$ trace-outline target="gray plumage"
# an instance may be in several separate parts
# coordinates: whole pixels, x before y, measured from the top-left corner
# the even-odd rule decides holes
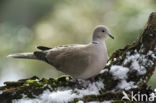
[[[92,42],[88,44],[84,45],[77,44],[73,45],[61,46],[53,48],[52,48],[41,46],[36,47],[41,50],[40,51],[36,51],[32,53],[21,53],[8,55],[8,57],[17,58],[33,59],[38,60],[44,61],[51,65],[55,67],[59,70],[76,78],[85,79],[89,78],[99,73],[104,67],[107,61],[108,56],[107,51],[107,49],[105,44],[105,40],[109,35],[113,40],[114,38],[110,33],[108,29],[108,28],[103,25],[99,25],[94,29],[92,38]]]

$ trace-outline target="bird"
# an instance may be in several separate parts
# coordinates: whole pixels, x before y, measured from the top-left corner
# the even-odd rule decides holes
[[[57,46],[53,48],[44,46],[37,46],[37,51],[25,53],[21,53],[11,54],[6,57],[11,58],[31,59],[43,61],[49,64],[54,67],[58,70],[77,79],[87,79],[92,77],[98,74],[105,66],[107,62],[108,58],[107,48],[105,42],[106,38],[109,37],[113,39],[114,39],[109,30],[105,25],[99,25],[95,27],[92,34],[92,39],[90,43],[86,44],[73,44],[69,45]]]

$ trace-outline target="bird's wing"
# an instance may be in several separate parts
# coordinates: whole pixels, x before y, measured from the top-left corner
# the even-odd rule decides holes
[[[74,44],[72,45],[64,45],[53,48],[51,48],[43,46],[37,46],[37,50],[38,49],[42,51],[34,51],[33,53],[38,60],[40,60],[47,61],[45,62],[52,64],[47,60],[47,56],[46,58],[47,54],[48,53],[52,51],[55,53],[55,52],[58,53],[58,51],[61,51],[59,50],[63,51],[63,49],[70,48],[73,46],[74,46]],[[75,43],[75,45],[76,45],[76,44]]]
[[[52,49],[52,48],[44,46],[37,46],[37,49],[42,50],[47,50]]]
[[[43,51],[53,49],[51,47],[41,46],[37,46],[36,48]],[[56,48],[63,47],[68,47],[73,46],[78,44],[73,44],[71,45],[64,45],[56,47]]]
[[[69,46],[57,47],[52,49],[48,51],[47,50],[47,54],[46,57],[49,63],[50,63],[58,69],[59,69],[64,72],[75,72],[74,69],[74,68],[78,67],[81,72],[83,71],[81,69],[87,68],[88,64],[89,66],[90,57],[91,53],[90,55],[90,45],[71,45]],[[66,68],[66,70],[61,70],[64,68]]]

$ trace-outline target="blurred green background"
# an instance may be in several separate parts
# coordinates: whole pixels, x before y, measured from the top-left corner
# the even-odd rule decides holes
[[[111,32],[114,36],[116,40],[107,39],[106,43],[108,48],[109,56],[116,50],[123,47],[127,44],[132,43],[137,37],[142,30],[144,26],[147,21],[149,15],[152,11],[156,11],[156,0],[146,0],[142,1],[138,0],[1,0],[0,3],[0,85],[3,85],[4,81],[16,80],[33,76],[35,75],[41,77],[58,77],[64,73],[59,72],[54,68],[47,64],[39,61],[27,60],[7,59],[6,56],[11,53],[28,52],[36,50],[35,46],[42,45],[52,47],[65,44],[86,43],[90,42],[92,34],[93,28],[97,25],[101,24],[105,25],[109,27]],[[151,78],[149,84],[156,88],[156,75]]]

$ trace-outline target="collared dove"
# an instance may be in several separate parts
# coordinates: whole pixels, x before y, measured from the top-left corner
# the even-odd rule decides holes
[[[91,43],[83,45],[79,44],[72,45],[60,46],[53,48],[52,48],[41,46],[36,47],[41,51],[37,51],[30,53],[20,53],[8,55],[8,57],[17,58],[33,59],[38,60],[44,61],[49,64],[53,66],[57,69],[75,78],[83,79],[87,79],[97,74],[103,69],[106,64],[108,56],[107,51],[106,45],[105,44],[105,40],[108,36],[114,39],[114,38],[110,33],[109,29],[106,26],[102,25],[98,25],[94,30],[93,32],[92,41]]]

